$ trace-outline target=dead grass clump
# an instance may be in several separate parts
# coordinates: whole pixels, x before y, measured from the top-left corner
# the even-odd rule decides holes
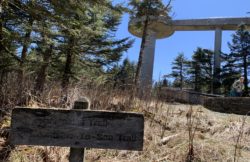
[[[24,146],[17,146],[11,153],[9,159],[9,161],[14,162],[30,162],[28,161],[37,162],[66,162],[68,161],[67,157],[68,158],[69,149],[54,147],[48,147]]]

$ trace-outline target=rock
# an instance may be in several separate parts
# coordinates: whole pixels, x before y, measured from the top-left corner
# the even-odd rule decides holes
[[[172,135],[167,137],[163,137],[160,142],[160,144],[165,145],[166,144],[171,140],[179,136],[181,134],[174,134],[176,135]]]

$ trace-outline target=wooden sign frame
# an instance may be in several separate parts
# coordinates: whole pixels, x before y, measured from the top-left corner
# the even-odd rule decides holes
[[[142,114],[134,113],[104,111],[74,110],[53,109],[29,108],[15,108],[12,113],[11,128],[11,137],[10,141],[15,145],[30,145],[53,146],[68,147],[81,148],[85,147],[90,148],[114,149],[127,150],[136,150],[141,151],[143,148],[144,122],[144,118]]]

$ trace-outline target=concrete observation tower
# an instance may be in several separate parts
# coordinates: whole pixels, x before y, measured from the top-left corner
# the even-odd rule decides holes
[[[155,47],[157,39],[161,39],[169,37],[174,34],[175,31],[215,31],[214,56],[214,79],[218,78],[218,72],[220,68],[221,64],[220,58],[222,37],[222,30],[236,30],[240,24],[245,24],[250,31],[250,17],[236,18],[218,18],[196,19],[176,20],[172,20],[167,17],[163,16],[158,17],[151,17],[148,29],[148,35],[146,41],[144,52],[144,56],[142,62],[141,74],[139,79],[141,89],[152,85],[152,81],[154,60]],[[138,28],[138,24],[142,24],[145,18],[134,18],[130,20],[129,25],[129,32],[134,35],[141,38],[142,36],[142,29]]]

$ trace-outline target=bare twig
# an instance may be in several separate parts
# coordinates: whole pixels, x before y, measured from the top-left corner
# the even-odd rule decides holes
[[[235,150],[234,148],[234,162],[238,162],[239,161],[240,149],[241,145],[241,141],[243,137],[244,133],[244,125],[245,127],[247,117],[250,112],[250,111],[246,114],[248,115],[243,116],[242,119],[242,123],[240,128],[238,132],[239,133],[237,137],[236,142],[234,146]]]

